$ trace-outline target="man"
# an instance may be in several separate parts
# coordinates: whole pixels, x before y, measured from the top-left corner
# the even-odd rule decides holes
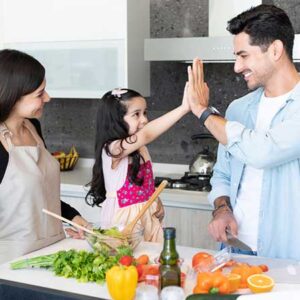
[[[239,15],[228,22],[228,29],[234,36],[235,72],[243,75],[249,89],[253,91],[243,97],[232,102],[228,108],[225,119],[213,109],[208,107],[208,89],[203,79],[203,65],[198,59],[194,60],[193,68],[189,67],[189,100],[193,112],[205,126],[220,142],[217,160],[211,182],[212,188],[209,199],[214,206],[213,218],[209,226],[209,233],[218,241],[223,242],[227,241],[225,229],[229,230],[240,239],[251,247],[253,251],[245,252],[235,249],[239,253],[281,258],[288,258],[300,260],[300,98],[300,77],[292,61],[292,54],[294,38],[294,32],[291,22],[284,11],[272,5],[259,5]]]

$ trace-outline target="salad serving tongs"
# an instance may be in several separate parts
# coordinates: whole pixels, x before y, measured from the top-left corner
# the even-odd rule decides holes
[[[110,245],[114,245],[115,247],[116,242],[119,242],[121,245],[124,238],[120,235],[120,237],[115,237],[104,235],[98,232],[95,232],[92,230],[76,223],[61,216],[46,209],[42,209],[43,213],[45,213],[51,216],[67,223],[71,225],[76,228],[80,229],[85,232],[90,234],[100,239],[104,242]]]

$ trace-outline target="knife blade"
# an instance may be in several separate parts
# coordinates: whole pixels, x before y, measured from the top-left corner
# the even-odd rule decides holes
[[[227,244],[232,247],[237,248],[241,250],[252,251],[251,247],[250,247],[246,244],[237,238],[238,237],[233,236],[229,229],[227,229],[225,230],[227,237],[227,242],[224,242]]]

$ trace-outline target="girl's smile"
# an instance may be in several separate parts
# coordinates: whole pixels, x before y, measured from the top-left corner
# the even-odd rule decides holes
[[[130,135],[134,134],[144,127],[148,122],[147,113],[147,109],[146,100],[142,97],[135,97],[130,100],[130,101],[126,102],[127,112],[124,117],[124,121],[128,124],[129,128],[129,133]]]

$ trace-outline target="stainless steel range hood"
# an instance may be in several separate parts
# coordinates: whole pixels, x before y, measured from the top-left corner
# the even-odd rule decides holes
[[[259,0],[209,0],[209,37],[193,37],[171,38],[165,38],[145,39],[144,44],[144,59],[147,61],[171,61],[190,62],[197,56],[207,63],[211,62],[216,63],[230,63],[235,61],[235,58],[233,54],[233,36],[226,31],[227,20],[231,19],[234,16],[252,6],[256,6],[262,2]],[[295,62],[300,62],[300,34],[296,34],[294,46],[293,57]]]
[[[234,61],[232,36],[222,36],[220,37],[205,37],[183,38],[171,38],[149,39],[145,39],[144,44],[145,50],[144,55],[145,61],[174,61],[189,62],[193,60],[193,58],[197,57],[201,58],[205,62],[232,62]]]
[[[205,37],[183,38],[172,38],[150,39],[146,39],[144,43],[145,48],[144,57],[146,61],[170,61],[191,62],[193,58],[198,57],[208,64],[209,62],[216,63],[230,63],[235,61],[235,58],[233,54],[233,47],[232,36],[221,36],[219,37]],[[296,34],[295,39],[293,53],[293,58],[294,62],[300,62],[300,34]]]

